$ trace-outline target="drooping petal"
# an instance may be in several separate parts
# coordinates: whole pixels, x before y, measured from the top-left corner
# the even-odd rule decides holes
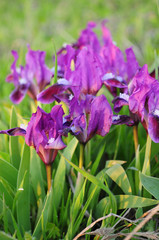
[[[155,111],[157,112],[151,113],[148,115],[148,132],[151,138],[154,142],[159,143],[159,110]]]
[[[26,134],[26,130],[22,128],[16,127],[18,128],[13,128],[8,130],[4,130],[0,131],[0,134],[6,134],[10,136],[25,136]]]
[[[43,91],[38,94],[37,99],[39,101],[42,103],[47,104],[52,103],[54,101],[60,102],[60,101],[64,99],[64,98],[65,97],[61,98],[61,94],[65,92],[66,90],[70,89],[71,85],[68,82],[68,85],[62,84],[55,84]],[[71,91],[70,94],[71,96]],[[66,98],[67,100],[67,97]]]
[[[113,115],[112,119],[112,123],[113,125],[117,125],[126,124],[128,126],[132,126],[136,123],[129,117],[131,116],[123,115]]]
[[[115,76],[115,75],[111,73],[108,73],[106,74],[102,77],[103,83],[107,86],[118,88],[125,89],[127,88],[127,85],[125,81],[122,77],[118,76]]]
[[[49,144],[45,145],[45,149],[52,149],[61,150],[65,148],[67,146],[63,143],[62,138],[60,135],[55,139],[53,138],[49,139],[48,143]]]
[[[121,92],[120,95],[118,97],[114,98],[112,102],[114,105],[114,111],[118,113],[124,105],[128,105],[129,95],[128,95],[124,93],[122,94]]]
[[[19,84],[13,91],[10,95],[10,97],[11,101],[15,104],[19,104],[24,98],[28,90],[28,84]]]

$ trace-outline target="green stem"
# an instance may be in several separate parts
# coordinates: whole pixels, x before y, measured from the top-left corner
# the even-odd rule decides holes
[[[142,171],[143,174],[148,174],[146,175],[150,176],[150,162],[151,148],[151,139],[149,135],[147,135],[146,149],[145,153],[145,157]]]
[[[81,143],[80,144],[80,151],[79,164],[79,168],[81,168],[82,170],[84,159],[84,149],[85,145]]]
[[[47,165],[46,166],[47,179],[48,191],[49,193],[51,186],[51,164],[49,164]]]

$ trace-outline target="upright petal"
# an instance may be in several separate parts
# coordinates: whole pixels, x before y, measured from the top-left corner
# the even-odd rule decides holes
[[[100,95],[100,96],[94,98],[91,105],[90,119],[89,119],[87,135],[87,140],[88,140],[96,134],[103,136],[105,136],[109,131],[112,123],[112,119],[113,113],[111,107],[106,98],[104,95]]]
[[[96,94],[102,86],[102,77],[104,73],[103,65],[102,60],[99,55],[98,55],[89,47],[85,48],[83,48],[80,52],[77,57],[77,60],[75,66],[75,71],[71,73],[70,80],[73,86],[78,86],[78,90],[76,94],[76,95],[80,95],[81,93],[88,94],[96,95]]]
[[[83,30],[82,31],[78,40],[77,39],[77,43],[74,45],[81,49],[84,47],[89,46],[97,53],[99,52],[100,48],[100,43],[97,36],[92,30],[96,25],[94,22],[90,22],[87,24],[87,28]]]
[[[12,72],[11,74],[7,76],[6,81],[9,82],[13,82],[15,86],[19,83],[19,74],[16,66],[18,58],[19,58],[18,53],[16,51],[12,50],[12,54],[14,58],[14,60],[11,66],[11,72]]]
[[[132,79],[140,68],[139,63],[138,63],[135,55],[132,48],[129,48],[125,50],[127,58],[127,64],[126,62],[127,68],[128,82]]]
[[[45,52],[43,51],[37,50],[39,51],[34,51],[30,49],[30,46],[28,46],[28,51],[26,55],[26,63],[28,67],[29,74],[30,80],[34,81],[33,80],[34,76],[37,82],[38,88],[39,86],[39,91],[42,91],[45,87],[45,86],[49,84],[51,79],[52,73],[50,69],[46,66],[45,61]]]

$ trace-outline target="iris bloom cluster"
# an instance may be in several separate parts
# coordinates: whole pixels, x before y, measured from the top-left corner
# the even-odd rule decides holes
[[[14,84],[15,88],[11,94],[10,97],[11,101],[15,104],[19,104],[22,101],[26,94],[27,94],[34,100],[38,99],[37,98],[37,94],[43,90],[50,82],[52,75],[52,71],[46,66],[45,61],[45,52],[43,51],[33,51],[28,44],[28,51],[26,55],[26,62],[25,66],[17,66],[17,62],[19,57],[17,52],[12,50],[12,54],[14,58],[14,62],[11,66],[11,72],[12,73],[7,76],[6,81]]]
[[[106,20],[101,23],[102,36],[101,42],[94,31],[96,24],[93,22],[88,23],[87,27],[83,30],[75,43],[62,47],[57,53],[57,74],[58,80],[54,85],[50,85],[51,79],[55,73],[54,68],[50,69],[45,65],[45,52],[39,50],[34,52],[28,45],[28,51],[26,55],[26,62],[25,66],[17,67],[18,55],[16,51],[12,51],[15,60],[11,66],[11,73],[5,81],[14,83],[15,89],[11,94],[11,100],[16,104],[20,103],[27,92],[32,99],[36,100],[44,104],[49,104],[55,101],[58,103],[63,102],[68,106],[69,114],[64,116],[64,112],[61,105],[55,105],[52,109],[50,113],[46,113],[38,106],[37,112],[33,113],[26,129],[20,128],[15,128],[0,132],[13,136],[23,135],[27,144],[34,147],[37,153],[47,166],[53,162],[59,149],[67,147],[62,140],[62,136],[67,136],[68,132],[75,136],[83,146],[96,134],[104,136],[108,133],[112,124],[125,124],[132,126],[141,122],[154,142],[159,142],[159,101],[157,96],[159,89],[159,83],[154,77],[149,75],[146,64],[141,68],[138,63],[132,48],[125,49],[126,59],[122,52],[113,41],[110,32],[106,26]],[[114,115],[110,105],[105,95],[100,94],[100,91],[103,86],[107,88],[113,96],[114,111],[118,113],[125,104],[129,106],[130,116]]]

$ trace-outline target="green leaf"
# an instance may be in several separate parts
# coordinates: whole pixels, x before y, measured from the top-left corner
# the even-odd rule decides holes
[[[34,191],[37,201],[38,206],[41,200],[43,202],[45,198],[45,190],[43,176],[42,177],[41,161],[42,161],[38,156],[35,150],[36,149],[31,149],[31,156],[30,167],[31,181]]]
[[[71,161],[73,154],[74,153],[79,142],[78,141],[75,137],[70,141],[70,142],[67,147],[66,149],[68,150],[66,152],[65,149],[63,153],[66,155],[64,155],[67,159]],[[70,169],[70,163],[69,165],[67,161],[66,164],[66,172],[69,173]]]
[[[94,196],[90,204],[90,207],[89,208],[93,210],[95,207],[96,209],[96,206],[98,202],[99,195],[101,191],[101,188],[99,187],[98,186],[95,192]],[[105,173],[105,169],[101,170],[96,176],[96,178],[97,178],[102,182],[104,182],[106,176]],[[93,192],[94,186],[94,184],[92,183],[90,187],[89,186],[88,196],[91,196],[89,195]]]
[[[8,219],[4,221],[7,221],[9,231],[13,234],[15,230],[14,227],[12,217],[12,213],[8,207],[6,205],[4,206],[5,203],[4,202],[1,198],[0,201],[0,215],[1,215],[6,218]],[[4,212],[5,210],[5,216],[3,216]]]
[[[86,184],[86,180],[85,180],[81,189],[81,190],[78,195],[76,199],[74,199],[71,210],[71,216],[72,222],[74,225],[74,222],[78,214],[78,213],[81,209],[82,204],[83,204],[85,189]]]
[[[10,157],[9,153],[4,152],[0,151],[0,158],[10,163]]]
[[[87,223],[87,228],[92,222],[92,212],[91,210]],[[90,235],[86,235],[86,240],[90,240]],[[91,231],[91,229],[87,230],[90,231]]]
[[[0,160],[0,176],[2,177],[15,188],[16,188],[17,182],[17,178],[18,172],[16,168],[6,161],[5,161],[1,159]]]
[[[124,169],[120,164],[117,164],[111,167],[107,170],[106,171],[107,175],[122,189],[125,194],[131,194],[132,192],[130,184],[126,173]]]
[[[11,161],[14,167],[18,169],[20,164],[20,154],[19,147],[18,138],[16,137],[10,137],[10,149]],[[11,116],[10,128],[13,128],[18,126],[17,123],[18,125],[17,120],[17,115],[15,110],[13,106]]]
[[[147,173],[145,174],[150,175],[150,162],[151,148],[151,143],[152,141],[149,135],[147,137],[146,147],[145,156],[143,167],[142,172],[143,174]]]
[[[158,204],[159,202],[158,200],[157,200],[146,198],[141,197],[132,195],[117,195],[115,196],[117,203],[117,207],[118,211],[120,209],[134,208],[145,207]],[[96,210],[96,214],[99,216],[103,216],[103,213],[105,209],[105,206],[110,203],[108,202],[110,201],[108,197],[104,198],[98,203]]]
[[[3,196],[4,197],[6,205],[10,207],[8,208],[12,208],[13,201],[13,197],[11,195],[9,191],[10,190],[8,185],[7,182],[6,182],[2,179],[0,179],[0,196],[3,200]]]
[[[68,194],[66,203],[64,209],[60,209],[60,210],[64,210],[60,212],[60,222],[59,223],[62,228],[68,220],[69,205],[70,207],[72,203],[71,196],[72,192],[71,189],[70,189]]]
[[[92,166],[91,170],[91,174],[94,175],[95,174],[98,167],[103,154],[105,149],[105,144],[103,144],[100,148],[98,152],[97,156]]]
[[[0,231],[0,239],[5,240],[17,240],[11,236],[10,235],[5,233],[6,232]]]
[[[123,165],[122,164],[126,163],[126,161],[118,160],[109,160],[107,161],[106,162],[106,168],[109,168],[117,164]]]
[[[18,238],[18,240],[23,240],[21,233],[15,220],[13,216],[13,214],[12,216],[11,214],[12,220],[16,234]]]
[[[89,205],[93,198],[97,188],[97,186],[95,186],[92,192],[89,196],[86,202],[79,215],[74,225],[73,230],[73,236],[76,234],[83,219],[85,213],[88,208]]]
[[[159,178],[152,177],[144,175],[145,174],[140,173],[140,179],[142,184],[147,191],[157,199],[159,200]]]
[[[7,211],[7,207],[5,203],[5,199],[3,196],[3,215],[2,213],[3,218],[4,228],[5,232],[8,233],[8,222]]]
[[[30,174],[29,176],[30,170],[30,147],[25,144],[24,143],[24,148],[22,157],[18,174],[17,186],[18,190],[19,188],[23,188],[25,190],[21,191],[21,192],[17,200],[17,205],[16,203],[17,209],[17,213],[18,225],[19,225],[21,230],[27,231],[31,230],[30,219]],[[21,185],[22,181],[24,183]]]
[[[33,237],[37,237],[35,238],[40,239],[43,233],[46,228],[47,223],[48,221],[48,217],[50,213],[50,210],[52,198],[53,193],[52,188],[51,188],[50,192],[47,194],[45,202],[42,210],[41,215],[36,225],[33,233]]]
[[[64,157],[69,164],[73,167],[85,177],[90,181],[96,185],[97,186],[98,186],[106,192],[110,197],[112,207],[112,211],[115,212],[116,212],[116,201],[114,196],[107,186],[104,185],[99,179],[87,172],[81,169],[73,163],[70,161],[60,152],[61,155],[64,156]]]
[[[63,190],[65,182],[66,164],[66,162],[63,156],[62,155],[57,169],[56,172],[53,182],[53,186],[54,190],[53,191],[56,198],[54,198],[54,202],[56,209],[58,209],[61,199],[61,198],[63,194]],[[65,149],[64,151],[64,155],[68,157],[69,160],[71,160],[77,146],[78,141],[77,140],[76,138],[73,138]],[[59,190],[60,188],[60,192]]]

